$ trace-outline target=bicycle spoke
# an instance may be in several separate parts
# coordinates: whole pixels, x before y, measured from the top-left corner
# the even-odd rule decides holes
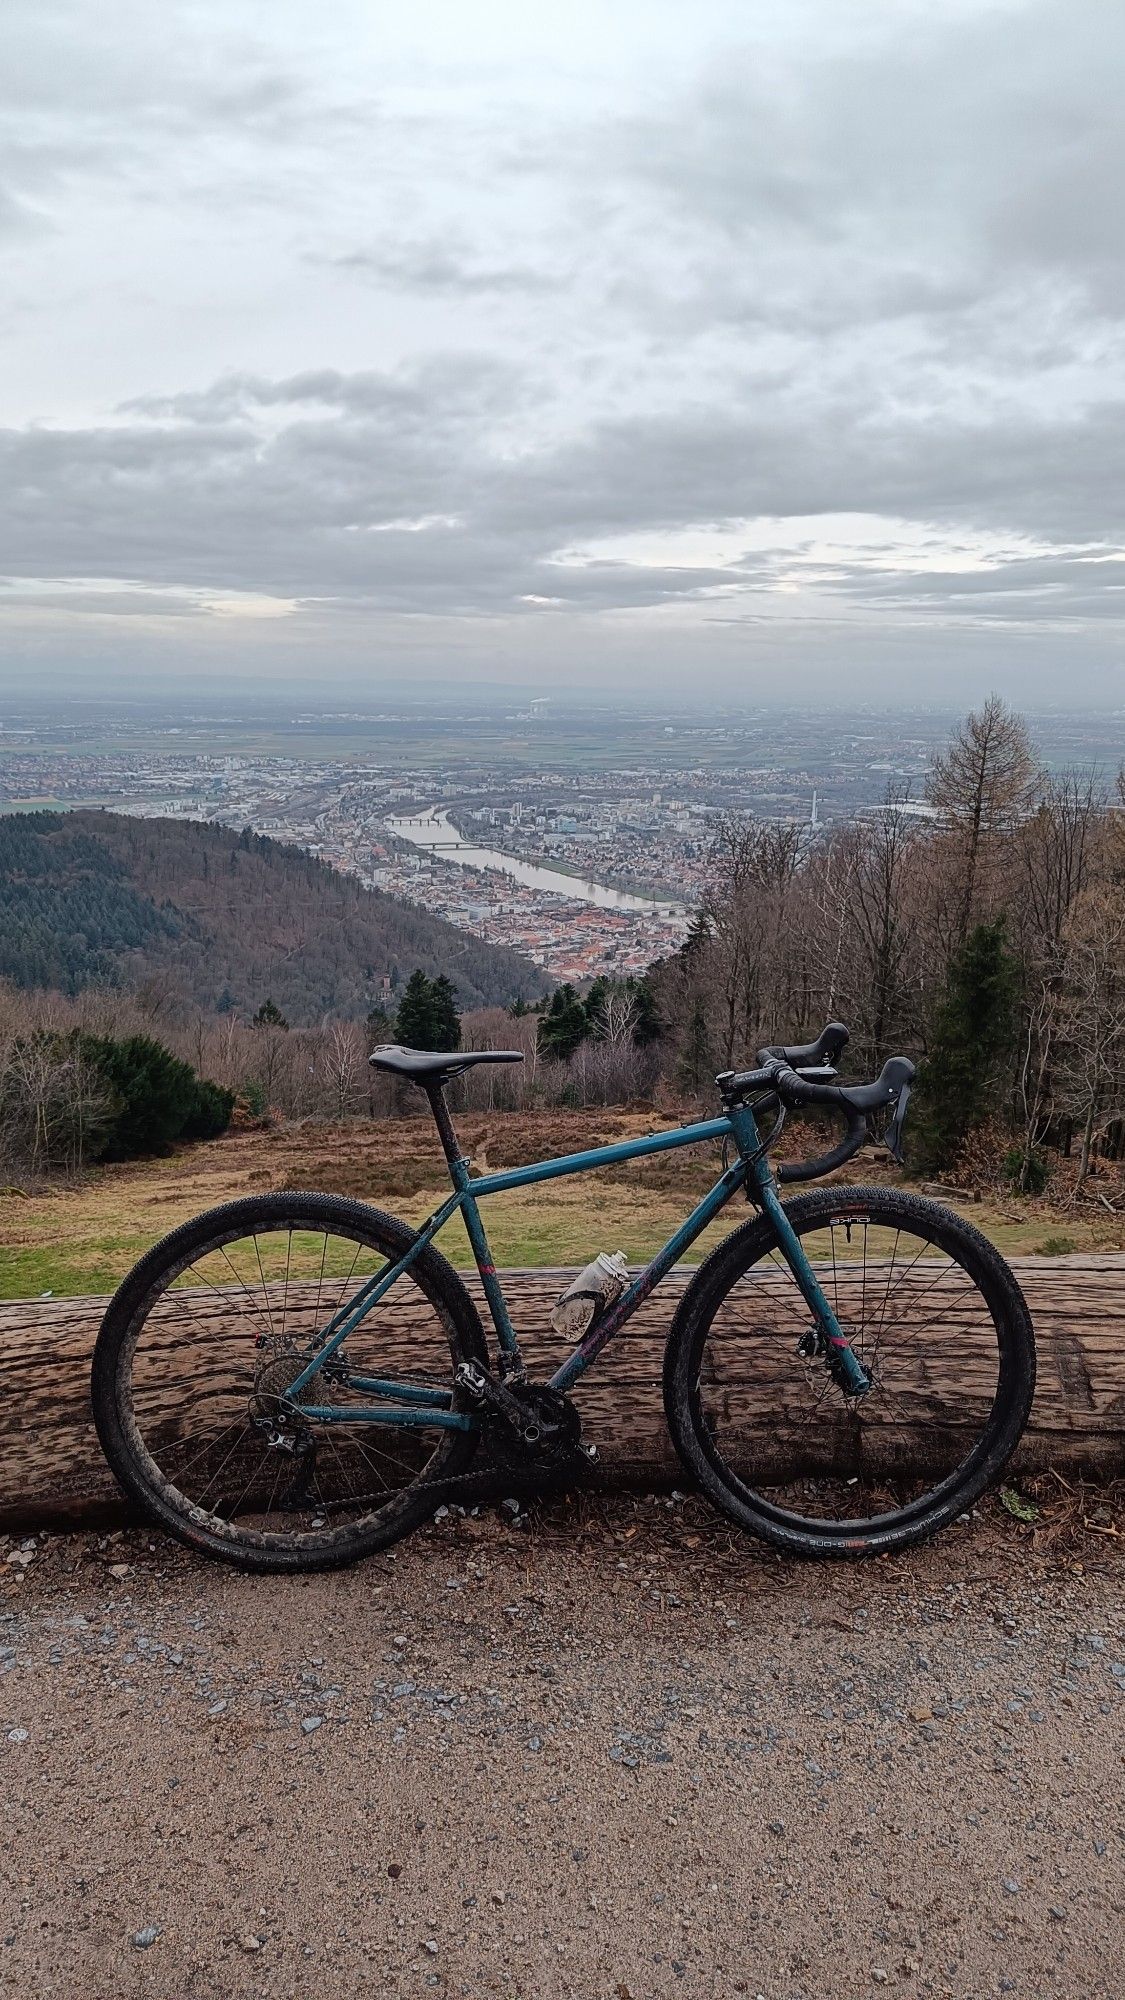
[[[215,1484],[236,1450],[241,1438],[246,1432],[247,1427],[244,1425],[239,1428],[239,1435],[226,1454],[218,1467],[206,1484],[199,1496],[199,1503],[201,1506],[207,1494]]]
[[[351,1386],[351,1376],[454,1391],[447,1322],[410,1274],[404,1274],[393,1311],[383,1314],[378,1304],[351,1329],[337,1375],[316,1375],[294,1400],[288,1393],[303,1356],[313,1354],[323,1326],[345,1310],[365,1275],[389,1269],[393,1256],[358,1232],[285,1217],[206,1239],[194,1261],[175,1268],[137,1327],[129,1372],[133,1424],[166,1489],[199,1519],[210,1516],[236,1539],[266,1536],[280,1544],[300,1533],[331,1537],[369,1519],[456,1448],[461,1434],[423,1423],[408,1428],[303,1415],[303,1408],[332,1398],[365,1406],[371,1393]]]
[[[283,1288],[281,1341],[285,1341],[288,1311],[288,1292],[289,1274],[292,1255],[292,1242],[293,1232],[290,1228],[287,1238],[286,1261]]]
[[[695,1393],[715,1453],[771,1492],[765,1467],[778,1465],[778,1505],[794,1514],[848,1523],[888,1504],[901,1507],[955,1470],[992,1406],[1000,1377],[995,1323],[975,1281],[948,1249],[893,1215],[885,1226],[873,1196],[870,1215],[830,1217],[802,1233],[802,1249],[870,1382],[865,1396],[846,1395],[833,1374],[831,1352],[800,1356],[798,1346],[809,1330],[808,1311],[792,1271],[776,1242],[732,1285],[704,1342]],[[931,1372],[926,1347],[936,1340],[944,1368]]]

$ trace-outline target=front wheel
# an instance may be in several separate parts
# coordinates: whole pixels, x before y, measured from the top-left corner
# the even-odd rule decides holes
[[[785,1210],[833,1312],[870,1378],[868,1394],[854,1398],[838,1386],[820,1330],[764,1216],[735,1231],[699,1269],[674,1317],[665,1358],[664,1397],[669,1428],[680,1456],[715,1506],[788,1554],[876,1553],[917,1542],[968,1509],[1000,1474],[1028,1421],[1035,1380],[1034,1339],[1026,1304],[1009,1267],[982,1235],[950,1210],[915,1196],[871,1186],[821,1189],[788,1203]]]
[[[363,1286],[402,1258],[416,1239],[403,1222],[373,1209],[334,1197],[284,1193],[239,1200],[201,1215],[159,1242],[135,1267],[110,1303],[95,1348],[92,1384],[93,1414],[104,1451],[124,1491],[152,1518],[192,1547],[262,1572],[331,1568],[376,1551],[410,1531],[433,1510],[435,1491],[466,1467],[479,1435],[453,1373],[460,1361],[488,1362],[479,1316],[457,1274],[431,1246],[422,1251],[295,1396],[288,1392],[323,1344],[326,1328]],[[353,1411],[412,1409],[410,1424],[352,1420]],[[463,1428],[442,1426],[442,1412],[459,1418]]]

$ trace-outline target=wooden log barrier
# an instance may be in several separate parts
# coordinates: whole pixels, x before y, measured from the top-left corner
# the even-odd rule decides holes
[[[106,1300],[89,1298],[0,1303],[0,1526],[9,1531],[34,1525],[96,1523],[125,1518],[122,1500],[101,1456],[89,1409],[89,1361]],[[1014,1265],[1035,1321],[1039,1363],[1036,1405],[1016,1463],[1025,1470],[1085,1471],[1102,1476],[1125,1472],[1125,1255],[1017,1259]],[[664,1427],[660,1372],[668,1326],[691,1272],[682,1268],[671,1275],[577,1386],[585,1436],[597,1444],[606,1480],[659,1482],[683,1476]],[[792,1430],[785,1417],[795,1390],[793,1343],[803,1324],[786,1277],[788,1320],[755,1306],[747,1315],[739,1298],[726,1309],[746,1342],[729,1371],[720,1363],[710,1386],[730,1418],[747,1423],[754,1436],[755,1463],[780,1478],[805,1469],[792,1463]],[[992,1388],[959,1308],[943,1304],[939,1284],[917,1323],[928,1335],[896,1379],[896,1393],[912,1424],[925,1428],[928,1407],[949,1409],[942,1380],[964,1390],[966,1418],[974,1416],[974,1389],[988,1397]],[[169,1294],[161,1336],[168,1366],[158,1372],[170,1404],[177,1404],[178,1370],[185,1383],[185,1408],[198,1407],[200,1378],[221,1393],[223,1370],[216,1367],[218,1307],[200,1294]],[[536,1269],[503,1273],[504,1286],[532,1376],[546,1377],[566,1351],[547,1323],[549,1308],[571,1273]],[[434,1324],[406,1296],[399,1305],[393,1292],[381,1311],[387,1370],[408,1366]],[[829,1453],[847,1449],[843,1418],[819,1432]],[[754,1360],[754,1392],[746,1390],[745,1354]],[[290,1309],[301,1305],[300,1287],[290,1287]],[[475,1275],[466,1280],[482,1305]]]

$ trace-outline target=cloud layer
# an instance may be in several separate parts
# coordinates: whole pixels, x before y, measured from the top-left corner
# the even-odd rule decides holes
[[[380,38],[358,0],[311,33],[305,8],[122,7],[107,44],[85,9],[16,6],[15,58],[0,89],[0,253],[8,268],[0,319],[0,672],[13,682],[56,661],[101,677],[110,656],[179,674],[191,663],[298,675],[328,661],[339,680],[390,671],[657,681],[684,675],[761,694],[781,666],[790,692],[823,693],[844,671],[861,691],[961,696],[983,677],[1021,698],[1049,697],[1063,668],[1072,698],[1125,701],[1120,619],[1125,575],[1124,130],[1125,19],[1095,0],[950,6],[936,18],[912,6],[623,6],[607,47],[594,9],[578,5],[563,23],[497,3],[464,14],[438,5]]]

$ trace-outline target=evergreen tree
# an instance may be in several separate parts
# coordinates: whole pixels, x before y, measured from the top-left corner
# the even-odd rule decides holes
[[[453,1052],[461,1045],[461,1023],[453,987],[446,975],[440,975],[430,984],[434,1018],[434,1039],[430,1046],[435,1050]]]
[[[934,1018],[929,1053],[919,1075],[917,1130],[925,1156],[937,1167],[950,1166],[968,1133],[1001,1108],[1010,1083],[1015,1039],[1019,966],[1008,946],[1002,919],[974,927],[951,959],[945,991]]]
[[[687,936],[677,956],[690,966],[703,959],[712,940],[712,923],[706,911],[700,909],[691,919]]]
[[[434,1038],[438,1030],[433,984],[420,969],[416,969],[409,977],[396,1017],[396,1038],[402,1046],[422,1050],[431,1050],[438,1046]]]
[[[206,1079],[196,1079],[195,1102],[179,1135],[183,1139],[207,1140],[221,1135],[229,1125],[235,1102],[235,1093]]]
[[[711,1046],[705,1008],[701,1000],[696,998],[690,1012],[677,1068],[678,1080],[682,1088],[693,1094],[699,1092],[713,1077],[718,1067]]]
[[[367,1014],[365,1026],[369,1050],[392,1040],[394,1029],[392,1018],[382,1006],[375,1006]]]
[[[591,1031],[587,1009],[571,984],[567,983],[556,989],[546,1014],[540,1019],[537,1036],[539,1053],[551,1060],[568,1060]]]
[[[662,1038],[664,1027],[653,990],[647,978],[641,978],[634,983],[634,998],[636,1009],[636,1017],[633,1032],[633,1042],[639,1048],[648,1047]]]
[[[588,1022],[592,1031],[595,1025],[614,984],[603,975],[598,975],[592,982],[584,1002]]]
[[[271,997],[267,997],[254,1015],[252,1025],[257,1028],[274,1028],[287,1031],[290,1024]]]

